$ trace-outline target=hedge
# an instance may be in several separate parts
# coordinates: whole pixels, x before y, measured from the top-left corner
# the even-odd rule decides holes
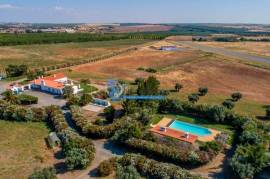
[[[190,172],[175,165],[166,163],[159,162],[151,159],[149,159],[144,156],[136,154],[125,154],[125,155],[117,161],[123,166],[127,166],[132,165],[136,168],[141,175],[147,177],[145,178],[165,179],[163,178],[170,179],[201,179],[202,177],[195,175],[191,174]]]
[[[24,94],[21,94],[17,96],[18,103],[23,105],[27,105],[36,104],[38,103],[38,97],[33,96]]]
[[[52,124],[53,128],[57,133],[61,140],[64,153],[66,157],[66,164],[69,170],[78,169],[83,169],[90,165],[93,159],[94,159],[95,151],[95,147],[92,141],[86,138],[81,136],[69,129],[69,128],[62,111],[59,106],[55,106],[53,105],[46,107],[46,109],[47,117],[48,121]]]
[[[26,108],[22,106],[11,104],[3,100],[0,100],[0,117],[2,120],[15,121],[28,121],[37,122],[44,121],[45,119],[45,112],[44,108]]]
[[[112,124],[104,126],[101,126],[93,124],[83,116],[78,106],[70,106],[71,113],[72,115],[72,119],[81,132],[88,137],[97,138],[108,138],[114,135],[115,131],[119,129],[123,124],[125,121],[125,119],[120,119],[116,121],[115,120]]]
[[[211,149],[207,150],[190,150],[190,148],[169,146],[165,144],[143,140],[141,139],[131,138],[124,142],[125,145],[130,148],[145,155],[155,157],[165,161],[170,162],[186,167],[196,167],[207,163],[213,159],[218,153],[220,150],[219,151],[215,151]],[[196,154],[196,157],[192,157],[195,156]]]

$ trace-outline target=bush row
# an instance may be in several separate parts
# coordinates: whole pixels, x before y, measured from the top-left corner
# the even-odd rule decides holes
[[[70,106],[71,114],[72,114],[72,118],[76,125],[83,134],[89,137],[96,138],[107,138],[112,137],[116,130],[117,130],[121,127],[124,121],[123,120],[125,119],[120,119],[116,121],[115,120],[112,124],[104,126],[95,125],[93,124],[84,117],[78,106]]]
[[[159,112],[164,113],[180,114],[189,115],[196,117],[202,118],[212,123],[227,124],[237,129],[241,129],[241,127],[246,121],[250,119],[249,117],[239,115],[232,111],[220,105],[213,105],[203,104],[197,105],[180,101],[178,100],[166,99],[168,100],[161,101],[159,104]]]
[[[247,120],[242,127],[243,131],[239,138],[239,143],[235,152],[230,162],[232,168],[237,177],[242,179],[249,178],[253,178],[255,174],[259,173],[261,171],[266,167],[269,166],[270,160],[270,156],[268,155],[269,151],[269,131],[265,130],[266,129],[264,124],[257,123],[253,120]]]
[[[68,129],[68,125],[61,110],[59,106],[51,105],[53,106],[50,106],[46,107],[47,118],[49,122],[50,123],[51,123],[54,129],[57,133],[63,132]]]
[[[46,116],[44,108],[26,108],[22,106],[11,104],[3,100],[0,100],[0,117],[2,120],[17,121],[28,121],[37,122],[44,121]]]
[[[167,35],[159,34],[148,34],[144,33],[138,34],[101,34],[79,33],[69,34],[67,33],[30,33],[26,34],[1,34],[0,37],[0,46],[15,45],[19,45],[40,44],[48,44],[59,43],[78,42],[99,41],[109,41],[113,40],[130,39],[144,39],[159,40],[163,39],[168,36]]]
[[[47,116],[47,118],[52,125],[55,130],[60,138],[62,143],[62,148],[65,155],[65,162],[69,170],[78,169],[83,169],[90,165],[92,160],[94,159],[95,149],[94,145],[91,140],[88,139],[80,136],[72,131],[68,129],[68,125],[61,110],[59,106],[53,106],[53,105],[46,108]]]
[[[214,149],[208,148],[205,150],[190,150],[190,148],[184,147],[180,148],[178,147],[170,146],[163,144],[144,140],[140,139],[132,138],[125,141],[124,144],[128,147],[148,156],[152,156],[156,158],[158,158],[165,161],[175,163],[175,164],[187,167],[194,167],[205,164],[212,160],[218,153],[220,149],[220,147],[217,151],[212,150]]]
[[[69,170],[80,169],[84,169],[88,166],[90,165],[94,158],[95,152],[95,147],[92,141],[84,137],[82,137],[75,133],[68,130],[61,134],[60,134],[62,141],[63,145],[63,149],[66,159],[65,157],[65,162]]]
[[[41,70],[39,71],[47,72],[49,71],[61,69],[70,67],[83,64],[95,62],[107,59],[121,54],[126,53],[133,51],[136,51],[137,49],[136,47],[133,47],[118,51],[117,51],[102,55],[98,55],[94,56],[89,59],[77,61],[70,63],[72,62],[61,64],[51,66],[43,67],[40,69],[34,69],[37,71]]]
[[[164,163],[149,159],[141,155],[133,154],[125,154],[123,157],[118,160],[119,164],[123,166],[129,166],[131,165],[135,167],[141,175],[147,177],[145,178],[165,179],[199,179],[202,177],[195,175],[191,174],[190,172],[186,170],[172,164]]]

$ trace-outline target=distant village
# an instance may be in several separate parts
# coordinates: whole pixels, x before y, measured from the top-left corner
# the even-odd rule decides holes
[[[92,33],[99,33],[110,32],[115,28],[113,27],[118,27],[121,25],[119,24],[43,24],[13,23],[5,23],[1,24],[0,22],[0,33],[12,33],[12,34],[35,33],[41,32],[48,33],[85,33],[83,32]]]

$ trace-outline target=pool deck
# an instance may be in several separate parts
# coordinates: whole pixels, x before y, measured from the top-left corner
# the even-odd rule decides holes
[[[192,135],[192,139],[189,140],[191,141],[184,140],[187,139],[183,137],[185,133],[185,132],[178,130],[176,130],[168,128],[168,126],[175,120],[168,118],[164,118],[155,125],[151,125],[152,129],[151,127],[150,131],[153,132],[166,136],[169,136],[186,142],[193,143],[197,140],[204,142],[209,142],[215,140],[215,137],[222,132],[212,129],[207,128],[213,134],[206,136],[198,136],[194,135],[190,134],[191,137]],[[166,132],[160,130],[160,127],[166,127]],[[194,138],[193,136],[197,137],[195,138],[197,139]],[[194,141],[193,141],[194,139],[196,140]]]

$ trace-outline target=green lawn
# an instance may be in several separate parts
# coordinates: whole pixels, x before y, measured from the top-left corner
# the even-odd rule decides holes
[[[84,93],[91,93],[98,90],[97,88],[90,85],[89,84],[81,83],[80,86],[83,90]]]
[[[48,136],[49,130],[44,123],[28,123],[12,122],[4,121],[0,120],[0,179],[16,178],[20,179],[23,178],[27,178],[29,174],[31,174],[34,169],[38,167],[42,167],[47,165],[52,162],[53,156],[51,151],[47,149],[46,144],[44,139]]]
[[[264,104],[258,103],[260,102],[252,101],[244,98],[239,101],[235,103],[235,108],[232,110],[234,110],[238,113],[244,115],[255,116],[253,117],[259,116],[263,116],[265,115],[265,111]],[[229,98],[229,96],[226,96],[218,94],[208,93],[206,96],[200,97],[200,99],[197,104],[222,104],[222,103],[224,100]],[[175,94],[174,92],[169,95],[170,98],[179,99],[183,101],[187,101],[188,98],[186,97],[190,94],[184,92],[176,93]]]

